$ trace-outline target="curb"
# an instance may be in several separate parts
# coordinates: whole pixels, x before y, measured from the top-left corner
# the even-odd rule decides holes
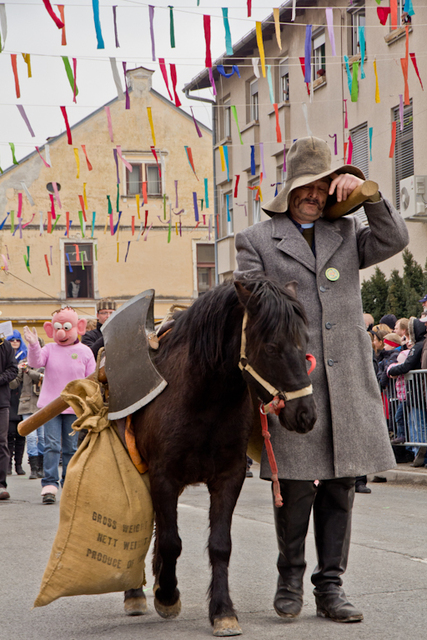
[[[410,484],[423,485],[427,486],[427,470],[424,471],[392,469],[382,473],[368,475],[368,482],[372,483],[373,481],[374,475],[386,478],[388,482],[399,484]]]

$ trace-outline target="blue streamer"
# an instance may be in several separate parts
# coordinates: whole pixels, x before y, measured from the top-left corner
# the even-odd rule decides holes
[[[227,222],[231,222],[230,209],[229,204],[230,194],[227,194],[226,196],[226,200],[227,218]]]
[[[351,97],[352,83],[352,76],[349,65],[349,60],[347,55],[344,55],[344,60],[346,67],[348,83],[348,86],[350,95]]]
[[[93,11],[94,17],[94,22],[97,40],[97,49],[103,49],[105,48],[101,30],[100,18],[99,13],[99,0],[92,0]]]
[[[121,218],[122,213],[120,210],[117,221],[113,228],[113,234],[114,236],[116,232]]]
[[[409,16],[415,15],[415,12],[413,8],[412,1],[413,0],[405,0],[404,7],[404,13],[405,11],[408,15]]]
[[[267,78],[269,90],[269,95],[271,104],[275,104],[272,79],[271,70],[271,65],[267,65]]]
[[[0,230],[2,230],[7,220],[9,215],[10,215],[10,211],[9,213],[8,211],[6,216],[0,225]]]
[[[67,252],[66,255],[68,263],[69,271],[72,272],[73,272],[73,271],[70,261],[69,255]]]
[[[369,127],[369,147],[370,157],[370,161],[372,161],[372,143],[373,127]]]
[[[239,78],[241,78],[239,70],[237,65],[233,65],[232,67],[232,71],[228,74],[226,73],[223,65],[217,65],[216,69],[220,74],[221,75],[226,78],[230,78],[235,72]]]
[[[364,64],[365,52],[365,26],[363,25],[358,27],[359,42],[361,57],[361,79],[365,78]]]
[[[228,14],[228,8],[222,8],[223,20],[225,32],[225,37],[226,51],[227,55],[233,55],[233,51],[232,42],[229,23]]]
[[[312,37],[312,25],[306,25],[305,44],[305,75],[304,80],[307,84],[311,82],[311,59]]]
[[[251,145],[251,175],[256,175],[255,158],[255,146],[253,145]]]
[[[228,148],[225,144],[223,147],[223,149],[225,162],[226,166],[227,176],[227,181],[229,181],[229,163],[228,152]]]
[[[209,208],[209,203],[208,184],[208,178],[204,178],[205,197],[205,204],[206,208]]]

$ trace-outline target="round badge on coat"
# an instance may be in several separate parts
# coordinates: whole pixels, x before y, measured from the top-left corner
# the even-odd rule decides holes
[[[330,281],[336,281],[339,279],[340,275],[339,271],[335,268],[328,268],[325,273],[326,278]]]

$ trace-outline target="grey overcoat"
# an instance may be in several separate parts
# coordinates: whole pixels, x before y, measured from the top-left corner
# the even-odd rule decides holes
[[[279,471],[279,479],[308,480],[358,476],[395,467],[395,459],[391,448],[378,386],[373,367],[371,341],[364,324],[358,271],[385,260],[403,249],[409,240],[405,222],[387,200],[364,205],[370,226],[363,226],[357,218],[348,215],[331,223],[321,218],[315,222],[314,232],[316,257],[300,232],[286,214],[276,214],[270,219],[246,229],[236,236],[238,270],[234,274],[236,278],[244,274],[262,273],[283,283],[293,280],[298,281],[298,296],[305,308],[309,321],[309,350],[317,359],[317,366],[311,376],[318,413],[318,418],[312,431],[306,434],[291,433],[282,427],[275,416],[270,420],[271,437]],[[261,477],[270,478],[271,473],[264,450],[261,465]],[[337,269],[339,277],[333,282],[325,274],[329,268]]]

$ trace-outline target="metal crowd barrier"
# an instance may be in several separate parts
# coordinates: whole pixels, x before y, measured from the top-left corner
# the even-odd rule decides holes
[[[394,438],[402,436],[406,439],[402,444],[406,446],[412,446],[427,445],[427,369],[423,370],[414,370],[407,373],[402,381],[401,377],[397,379],[390,379],[388,387],[381,390],[384,410],[389,429]]]

